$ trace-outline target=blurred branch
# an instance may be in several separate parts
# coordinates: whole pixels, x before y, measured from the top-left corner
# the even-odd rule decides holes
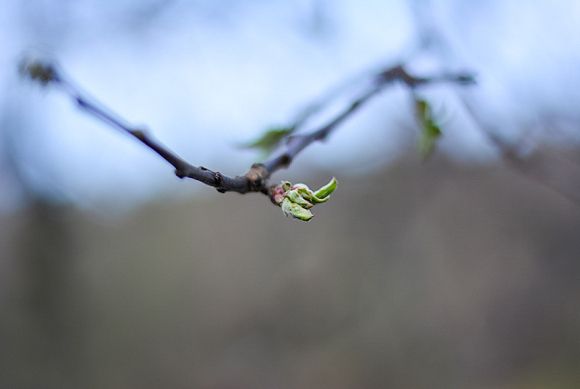
[[[22,62],[21,72],[27,77],[44,85],[52,84],[69,96],[82,110],[108,125],[132,136],[166,161],[175,168],[175,174],[180,178],[190,178],[215,188],[220,192],[235,192],[239,193],[258,192],[266,194],[272,199],[274,186],[268,187],[268,180],[273,173],[288,166],[297,155],[312,143],[324,140],[341,124],[379,93],[398,81],[411,89],[435,83],[446,82],[460,85],[473,84],[475,79],[469,74],[461,73],[457,74],[445,73],[424,77],[409,74],[403,65],[396,65],[385,69],[376,74],[370,87],[342,111],[326,124],[309,132],[297,135],[289,134],[282,139],[280,149],[264,162],[253,164],[247,173],[242,176],[230,177],[201,166],[195,166],[186,161],[156,140],[146,130],[131,125],[86,95],[53,64],[36,61]],[[325,105],[325,100],[313,105],[317,108],[305,113],[298,121],[294,127],[301,125],[309,116]]]
[[[490,128],[483,124],[476,111],[466,99],[462,98],[461,101],[465,109],[470,116],[479,131],[498,152],[507,165],[517,173],[561,196],[561,197],[580,207],[580,198],[577,193],[577,188],[568,188],[563,185],[554,183],[553,178],[548,169],[541,167],[546,163],[534,164],[530,163],[529,158],[523,158],[517,148],[507,142],[494,131]]]
[[[324,140],[341,124],[380,92],[397,81],[402,83],[411,89],[435,83],[446,82],[463,85],[473,84],[475,81],[472,75],[465,73],[454,74],[448,73],[444,73],[427,77],[420,77],[409,74],[403,65],[395,65],[380,72],[375,78],[373,85],[366,91],[353,101],[350,105],[327,124],[313,131],[302,134],[288,136],[281,150],[263,163],[267,171],[273,172],[289,165],[297,154],[314,142]]]
[[[483,120],[479,116],[476,109],[469,103],[465,97],[457,96],[479,131],[498,152],[506,164],[519,174],[550,190],[576,205],[580,207],[580,198],[577,194],[577,188],[569,188],[565,185],[555,183],[546,166],[530,163],[529,158],[524,158],[517,148],[507,142],[492,129],[485,125]],[[436,21],[432,7],[434,3],[430,0],[414,0],[409,3],[413,15],[416,32],[417,48],[412,55],[417,55],[421,52],[427,52],[447,63],[457,62],[457,56],[445,35]]]

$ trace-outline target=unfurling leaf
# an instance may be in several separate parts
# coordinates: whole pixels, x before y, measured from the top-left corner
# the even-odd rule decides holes
[[[325,199],[329,198],[330,194],[332,194],[336,188],[338,183],[337,178],[333,177],[330,182],[319,189],[313,194],[319,199],[326,201]]]
[[[419,140],[419,149],[421,156],[425,159],[429,157],[433,151],[439,138],[441,137],[442,131],[440,126],[435,119],[431,107],[427,101],[423,99],[417,98],[415,101],[415,108],[417,119],[421,127],[421,132]]]
[[[242,147],[247,148],[260,150],[263,154],[268,154],[271,152],[279,145],[283,138],[292,133],[294,129],[291,127],[274,127],[269,129],[256,139],[246,144],[243,144]]]
[[[301,195],[297,189],[289,190],[286,194],[286,198],[302,207],[306,209],[309,209],[313,207],[313,204],[307,200],[306,199],[305,197],[301,196]]]
[[[282,210],[286,216],[290,215],[293,217],[302,221],[308,221],[312,219],[313,215],[311,211],[302,207],[299,204],[292,202],[289,198],[285,198],[281,205]]]
[[[300,183],[292,185],[289,181],[282,181],[281,184],[271,188],[271,198],[274,203],[281,206],[283,213],[287,216],[289,215],[301,221],[309,221],[314,216],[310,210],[314,205],[328,201],[332,192],[337,188],[337,180],[333,177],[329,183],[319,189],[315,192],[310,189],[307,185]]]

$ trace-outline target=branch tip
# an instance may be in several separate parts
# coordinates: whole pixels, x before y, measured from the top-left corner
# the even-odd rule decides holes
[[[53,64],[37,59],[27,58],[23,58],[19,64],[19,73],[24,77],[34,81],[39,82],[43,86],[45,86],[51,82],[54,82],[59,80],[58,72]]]
[[[248,184],[250,191],[260,191],[263,187],[265,182],[270,174],[264,165],[260,163],[256,163],[251,166],[249,171],[245,174]]]

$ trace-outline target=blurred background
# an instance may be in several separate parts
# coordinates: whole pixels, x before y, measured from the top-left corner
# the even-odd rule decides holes
[[[0,388],[580,388],[580,119],[580,4],[575,0],[522,2],[307,0],[285,1],[115,0],[0,0]],[[272,179],[306,182],[315,188],[335,175],[341,183],[331,202],[315,209],[316,218],[305,224],[286,218],[261,195],[220,194],[194,181],[179,181],[163,161],[140,144],[81,113],[63,94],[19,78],[17,67],[21,57],[32,53],[56,61],[80,86],[132,123],[147,126],[158,138],[190,162],[232,175],[242,174],[260,154],[238,147],[273,125],[288,125],[310,104],[330,92],[336,98],[305,127],[313,129],[351,101],[368,75],[402,60],[419,76],[459,70],[477,74],[476,86],[437,85],[418,91],[433,107],[444,133],[432,158],[423,162],[417,150],[418,132],[410,92],[400,85],[388,89],[342,125],[326,143],[313,145]]]

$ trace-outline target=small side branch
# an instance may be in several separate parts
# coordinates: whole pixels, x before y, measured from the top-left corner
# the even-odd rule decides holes
[[[445,82],[461,85],[468,85],[476,83],[473,75],[467,73],[449,74],[448,73],[440,74],[429,77],[419,77],[409,74],[406,70],[403,65],[396,65],[380,72],[376,77],[371,87],[357,98],[335,117],[326,124],[319,128],[307,133],[288,136],[284,145],[281,150],[263,163],[267,171],[272,172],[288,166],[299,153],[311,144],[317,141],[325,140],[333,131],[374,97],[391,85],[396,82],[400,82],[412,89],[430,84]],[[302,122],[306,120],[306,117],[301,117]]]

